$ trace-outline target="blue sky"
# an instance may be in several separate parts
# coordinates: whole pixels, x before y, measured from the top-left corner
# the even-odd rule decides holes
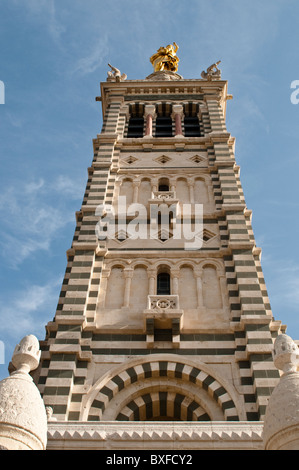
[[[299,340],[299,224],[298,218],[299,196],[299,106],[291,103],[291,82],[299,79],[298,19],[299,5],[296,0],[252,0],[248,2],[237,0],[112,0],[0,0],[0,79],[5,85],[5,104],[0,104],[0,155],[1,161],[0,190],[0,339],[5,345],[5,364],[0,364],[0,379],[7,376],[7,366],[15,346],[22,337],[31,333],[43,340],[46,325],[54,316],[66,264],[66,251],[70,246],[75,226],[75,211],[80,209],[87,178],[87,168],[91,163],[93,154],[92,139],[100,132],[102,123],[100,103],[95,102],[100,82],[106,80],[109,62],[128,75],[128,79],[143,79],[153,71],[148,58],[161,46],[175,41],[179,46],[179,73],[185,78],[200,78],[201,71],[217,60],[221,60],[222,78],[229,81],[229,91],[234,97],[227,106],[227,129],[236,139],[236,161],[241,167],[241,179],[248,208],[253,210],[253,227],[258,247],[262,247],[262,264],[274,316],[288,326],[287,333]]]

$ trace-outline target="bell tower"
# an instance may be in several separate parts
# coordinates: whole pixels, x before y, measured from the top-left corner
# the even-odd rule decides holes
[[[158,429],[167,434],[157,440],[157,446],[172,448],[177,432],[184,427],[187,448],[199,446],[193,433],[203,432],[201,426],[215,425],[221,434],[221,429],[243,429],[248,433],[263,420],[269,396],[280,378],[272,358],[273,342],[283,327],[272,315],[260,261],[261,250],[256,246],[251,223],[251,212],[246,205],[234,152],[235,140],[225,127],[227,101],[231,99],[217,62],[201,73],[201,78],[185,79],[178,72],[178,46],[174,43],[158,50],[151,58],[154,72],[144,79],[132,80],[111,65],[107,80],[101,83],[102,130],[93,141],[94,152],[82,205],[76,215],[77,224],[71,247],[67,253],[67,266],[54,320],[48,323],[46,339],[42,342],[42,358],[38,376],[38,385],[46,405],[53,409],[52,439],[58,449],[66,430],[79,433],[81,448],[89,445],[82,434],[96,432],[99,448],[107,446],[107,435],[115,448],[125,448],[135,431],[144,445],[154,446],[155,439],[144,435]]]

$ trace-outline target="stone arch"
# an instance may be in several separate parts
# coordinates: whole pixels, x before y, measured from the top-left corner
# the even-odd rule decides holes
[[[147,260],[143,258],[140,258],[135,260],[130,263],[130,267],[133,269],[138,266],[142,266],[147,269],[150,269],[152,267],[151,263]]]
[[[122,408],[116,417],[116,421],[146,421],[150,420],[157,421],[210,421],[211,419],[208,413],[201,405],[200,401],[187,392],[181,387],[172,387],[171,391],[168,386],[159,385],[159,389],[145,388],[135,397],[131,397],[127,403]]]
[[[174,263],[166,259],[161,258],[161,259],[152,263],[152,269],[156,270],[158,273],[161,268],[163,268],[164,270],[164,268],[169,270],[170,273],[173,268],[174,268]]]
[[[84,399],[82,416],[83,420],[95,421],[104,420],[108,413],[108,408],[113,409],[117,403],[117,416],[131,401],[147,392],[152,388],[152,391],[172,391],[190,397],[204,409],[212,410],[211,401],[219,413],[212,412],[211,420],[230,420],[239,421],[245,418],[237,393],[232,385],[227,383],[214,372],[206,364],[173,354],[158,354],[154,357],[139,357],[117,367],[98,380]]]
[[[130,266],[130,264],[125,260],[113,260],[111,261],[106,263],[104,267],[104,269],[111,271],[112,268],[117,267],[122,267],[120,268],[124,269]]]
[[[175,268],[177,268],[179,269],[184,266],[187,266],[193,269],[193,270],[196,269],[197,265],[193,260],[189,259],[187,260],[183,260],[176,263]]]
[[[202,269],[206,267],[212,267],[217,271],[219,275],[225,274],[224,267],[223,263],[221,261],[214,259],[205,259],[207,260],[203,260],[198,263],[198,267]]]

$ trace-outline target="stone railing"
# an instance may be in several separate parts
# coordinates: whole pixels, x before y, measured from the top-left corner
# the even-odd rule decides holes
[[[170,200],[172,201],[176,199],[176,196],[175,191],[156,191],[152,192],[152,198],[153,200],[166,201]]]
[[[149,295],[148,298],[148,309],[153,310],[168,310],[179,309],[179,299],[178,295]]]

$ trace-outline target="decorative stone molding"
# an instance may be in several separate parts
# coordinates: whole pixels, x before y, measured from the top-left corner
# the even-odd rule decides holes
[[[48,450],[55,450],[63,449],[67,450],[82,449],[88,450],[137,449],[157,449],[164,450],[178,448],[182,450],[192,449],[211,450],[262,450],[262,434],[263,422],[207,422],[203,423],[193,422],[125,422],[104,422],[71,422],[67,423],[63,422],[49,423],[48,436]]]
[[[176,199],[175,192],[173,191],[154,191],[152,194],[152,199],[154,200],[158,199],[157,200],[161,201],[162,200],[164,202],[170,200],[174,200]]]
[[[179,300],[177,295],[149,295],[148,298],[149,306],[148,304],[148,309],[153,310],[168,310],[179,309]]]
[[[177,73],[176,72],[168,71],[157,71],[159,72],[155,72],[146,77],[146,80],[155,81],[166,81],[181,80],[183,77]]]
[[[45,407],[42,398],[29,373],[38,367],[41,351],[40,353],[38,340],[32,334],[24,338],[16,347],[12,359],[13,366],[17,369],[10,376],[0,382],[0,446],[10,450],[45,450],[47,441],[47,416]]]
[[[171,343],[173,347],[179,347],[180,341],[180,333],[183,323],[183,310],[179,308],[179,295],[148,295],[148,309],[144,310],[144,317],[145,329],[147,336],[147,347],[154,347],[154,328],[166,328],[171,329],[172,333]]]

